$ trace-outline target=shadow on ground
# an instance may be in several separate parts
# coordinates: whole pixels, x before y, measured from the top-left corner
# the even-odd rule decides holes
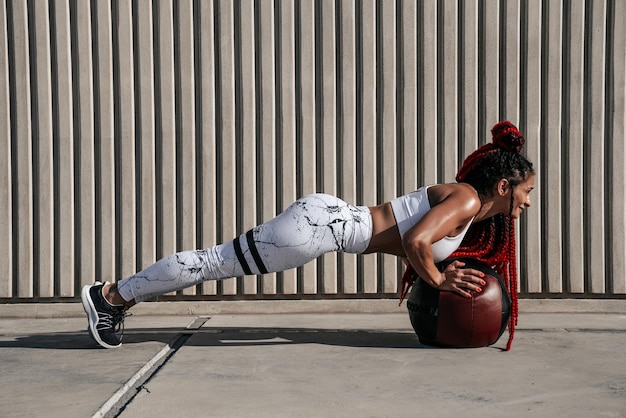
[[[204,328],[197,330],[189,330],[177,328],[145,328],[126,330],[123,337],[123,344],[129,345],[147,342],[160,342],[168,344],[182,334],[192,334],[195,338],[187,339],[186,346],[242,346],[298,344],[318,344],[351,347],[365,347],[407,349],[435,349],[419,342],[416,335],[410,331],[388,330],[330,329],[302,328],[274,328],[234,327],[232,328]],[[11,340],[0,341],[0,348],[28,348],[81,350],[99,347],[91,339],[86,331],[78,332],[40,333],[32,335],[16,336]]]

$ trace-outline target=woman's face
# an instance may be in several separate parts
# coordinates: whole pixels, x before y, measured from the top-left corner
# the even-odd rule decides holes
[[[524,209],[531,206],[530,196],[530,192],[534,189],[535,185],[535,174],[529,174],[525,182],[519,184],[513,188],[513,200],[512,211],[511,215],[514,219],[518,219]],[[510,197],[510,193],[506,193]]]

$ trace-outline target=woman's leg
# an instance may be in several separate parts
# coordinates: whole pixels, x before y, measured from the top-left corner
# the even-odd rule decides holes
[[[362,253],[367,247],[371,237],[372,227],[370,211],[367,207],[350,206],[339,198],[323,194],[315,194],[300,199],[272,220],[254,228],[230,242],[207,249],[181,252],[165,257],[142,271],[117,283],[117,291],[123,300],[129,302],[140,302],[152,297],[196,285],[207,280],[215,280],[241,276],[245,274],[261,274],[281,271],[301,266],[328,252],[339,252]]]
[[[113,285],[99,283],[83,287],[81,297],[88,320],[89,333],[102,347],[113,348],[121,346],[121,339],[117,332],[124,319],[124,310],[136,303],[158,295],[182,289],[209,280],[221,279],[249,274],[259,274],[280,271],[300,266],[327,252],[341,252],[362,253],[367,249],[372,235],[372,218],[368,208],[351,206],[336,197],[318,193],[298,200],[284,212],[270,221],[251,230],[230,242],[202,250],[180,252],[164,258],[140,272]]]

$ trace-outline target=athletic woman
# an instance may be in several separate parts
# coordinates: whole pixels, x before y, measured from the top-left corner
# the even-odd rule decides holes
[[[418,275],[430,285],[443,291],[452,291],[469,298],[485,284],[482,272],[464,267],[463,263],[455,261],[442,272],[435,265],[451,256],[471,256],[491,266],[507,281],[514,306],[510,329],[509,349],[517,314],[514,227],[513,221],[530,205],[529,194],[534,187],[535,174],[532,165],[521,153],[524,140],[517,128],[507,121],[496,124],[492,129],[493,143],[482,146],[464,161],[454,184],[438,184],[424,187],[386,203],[372,207],[350,205],[336,197],[317,193],[301,198],[275,218],[226,243],[202,250],[186,251],[170,255],[132,276],[113,284],[96,282],[83,288],[81,296],[88,319],[90,335],[104,348],[115,348],[122,344],[116,332],[130,306],[149,298],[193,286],[207,280],[217,280],[252,274],[262,274],[281,271],[301,266],[328,252],[342,252],[362,254],[375,253],[391,254],[404,258],[408,268],[405,278]]]

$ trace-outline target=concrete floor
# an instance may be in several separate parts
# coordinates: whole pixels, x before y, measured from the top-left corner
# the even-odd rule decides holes
[[[111,350],[100,349],[88,337],[85,318],[0,319],[0,410],[5,417],[167,416],[200,417],[450,417],[512,417],[626,417],[626,314],[592,314],[522,313],[511,352],[503,352],[507,333],[492,347],[473,349],[436,349],[419,344],[406,314],[392,313],[364,314],[326,314],[283,314],[191,316],[135,316],[127,319],[123,347]]]

